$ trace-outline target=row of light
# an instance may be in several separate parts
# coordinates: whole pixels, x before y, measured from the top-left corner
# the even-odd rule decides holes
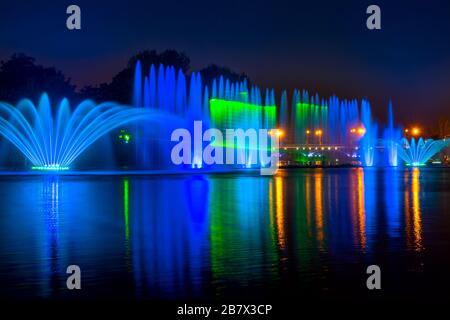
[[[361,127],[357,127],[359,128],[353,128],[349,131],[352,133],[360,135],[364,135],[366,131],[365,128]],[[322,129],[317,129],[314,131],[314,135],[319,136],[323,135],[323,133]],[[309,135],[313,132],[311,130],[307,129],[306,132],[307,135]]]
[[[333,147],[327,146],[329,147],[323,146],[321,147],[320,148],[320,150],[326,150],[324,149],[331,150],[332,150],[332,147],[334,150],[338,150],[338,147]],[[304,150],[308,149],[309,150],[319,150],[319,148],[319,147],[302,147],[301,149]],[[300,148],[301,147],[296,147],[296,150],[300,150]],[[284,150],[286,150],[289,148],[285,147]]]
[[[358,128],[354,128],[350,129],[350,133],[356,134],[361,136],[365,134],[367,130],[363,127],[356,127]],[[416,136],[420,134],[420,129],[416,127],[415,127],[410,130],[411,129],[403,129],[406,134],[410,132],[411,130],[412,135]],[[269,130],[269,135],[271,135],[275,134],[278,136],[283,136],[284,134],[285,133],[281,130],[279,129]],[[314,135],[319,136],[323,135],[323,131],[320,129],[316,129],[318,130],[314,130]],[[304,132],[308,135],[309,135],[313,132],[312,131],[308,129]]]
[[[359,127],[355,128],[351,128],[350,133],[362,136],[366,133],[366,129],[363,127]],[[421,132],[419,128],[415,127],[414,127],[410,129],[404,129],[405,134],[411,133],[411,135],[416,136],[418,136]],[[275,135],[279,137],[283,136],[284,135],[284,131],[280,129],[273,129],[268,132],[269,135]],[[322,136],[324,134],[323,133],[322,129],[318,129],[314,130],[314,135],[318,136]],[[307,128],[306,133],[308,135],[309,135],[313,132]]]

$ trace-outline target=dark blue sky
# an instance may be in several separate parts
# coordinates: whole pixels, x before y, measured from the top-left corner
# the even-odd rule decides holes
[[[258,85],[278,88],[304,88],[324,96],[335,94],[343,98],[366,97],[370,99],[380,118],[384,116],[388,99],[392,98],[397,115],[405,123],[426,121],[430,124],[440,116],[450,117],[450,1],[320,1],[252,1],[216,0],[202,1],[138,0],[118,1],[16,1],[2,0],[0,4],[0,59],[5,59],[14,52],[23,52],[37,58],[39,63],[58,67],[79,86],[107,81],[123,67],[130,56],[141,49],[162,49],[171,48],[185,51],[190,58],[194,70],[211,63],[227,66],[237,71],[246,72]],[[82,12],[82,31],[70,31],[65,28],[66,7],[71,4],[80,5]],[[369,4],[378,4],[382,11],[382,31],[370,31],[366,29],[366,9]]]

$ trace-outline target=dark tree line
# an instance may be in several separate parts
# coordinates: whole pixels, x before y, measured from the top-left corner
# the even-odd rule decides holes
[[[86,86],[78,90],[69,77],[65,76],[61,71],[53,67],[46,67],[37,64],[35,59],[24,54],[13,54],[8,60],[0,62],[0,101],[15,103],[21,98],[26,97],[36,101],[44,90],[48,93],[53,101],[57,101],[66,97],[75,103],[88,98],[97,101],[114,101],[126,104],[131,103],[135,65],[138,59],[141,63],[144,73],[147,73],[151,65],[159,66],[161,64],[181,69],[188,77],[190,70],[190,59],[185,53],[172,50],[166,50],[160,53],[154,50],[144,50],[131,57],[124,69],[118,72],[111,81],[94,86]],[[210,85],[213,79],[222,75],[231,81],[241,81],[249,78],[243,73],[237,73],[228,68],[212,64],[199,70],[204,84]]]
[[[200,72],[203,83],[209,86],[211,85],[213,80],[218,79],[221,75],[226,79],[230,80],[232,82],[240,82],[246,80],[249,85],[251,81],[245,73],[237,73],[233,71],[227,67],[221,67],[214,64],[211,64],[206,67],[200,70]]]
[[[21,54],[13,54],[8,61],[0,61],[0,100],[14,103],[23,97],[27,97],[34,100],[38,98],[43,91],[51,93],[54,98],[61,99],[63,96],[72,99],[76,97],[75,86],[71,84],[71,80],[65,76],[62,72],[52,67],[46,67],[37,65],[34,58]]]

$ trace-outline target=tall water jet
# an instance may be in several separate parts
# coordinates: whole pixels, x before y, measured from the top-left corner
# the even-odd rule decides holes
[[[134,99],[153,109],[163,110],[181,116],[188,122],[187,127],[193,133],[193,122],[197,120],[203,121],[203,130],[210,126],[221,129],[232,128],[252,129],[281,127],[287,134],[283,142],[313,145],[315,150],[331,149],[330,143],[335,145],[335,149],[360,147],[361,159],[364,166],[373,166],[376,162],[376,154],[375,150],[378,139],[378,127],[372,118],[369,101],[362,99],[360,106],[357,100],[341,100],[334,96],[324,100],[318,94],[312,95],[306,90],[293,92],[292,100],[288,101],[287,92],[282,90],[279,108],[275,102],[275,91],[268,89],[261,90],[258,86],[249,86],[245,80],[241,82],[233,82],[221,76],[212,80],[210,86],[203,85],[200,74],[195,72],[190,75],[190,79],[186,80],[183,72],[172,67],[158,66],[151,66],[147,74],[142,74],[139,61],[136,65],[134,93],[142,95]],[[388,127],[385,131],[386,141],[390,141],[387,147],[391,166],[396,164],[396,148],[393,144],[399,131],[394,129],[392,107],[390,106],[391,114]],[[165,149],[169,144],[161,140],[150,143],[152,152],[159,155],[169,153]],[[200,153],[193,150],[192,161],[194,167],[203,167]],[[160,132],[161,136],[167,130],[164,126]],[[356,157],[353,150],[350,157]],[[151,148],[141,148],[146,151]],[[318,152],[321,157],[324,152]],[[316,145],[329,145],[324,147]],[[142,144],[138,142],[137,147]]]
[[[33,169],[44,170],[67,170],[80,155],[91,145],[101,137],[111,131],[125,124],[148,117],[150,114],[136,108],[131,108],[111,103],[96,104],[90,100],[86,100],[79,104],[72,112],[67,98],[62,100],[53,113],[48,96],[43,93],[37,107],[28,99],[21,100],[16,107],[6,103],[0,103],[0,134],[12,143],[32,163]]]
[[[432,156],[436,154],[442,149],[446,147],[450,144],[450,140],[435,140],[431,139],[425,140],[421,138],[416,142],[415,138],[412,138],[410,142],[404,137],[398,147],[398,156],[405,161],[408,166],[423,166]]]
[[[292,101],[290,121],[295,144],[318,144],[322,143],[345,144],[351,142],[350,130],[360,122],[359,115],[358,104],[356,100],[349,101],[345,100],[339,100],[335,95],[326,100],[321,98],[317,94],[311,97],[308,92],[303,90],[301,94],[299,90],[294,90]],[[321,133],[316,137],[315,132]]]
[[[363,99],[361,105],[361,117],[362,123],[365,129],[365,133],[363,137],[360,142],[360,146],[362,154],[363,165],[369,167],[374,166],[375,150],[377,137],[377,133],[378,129],[376,124],[372,120],[370,105],[367,100]]]
[[[133,90],[133,104],[138,107],[142,106],[142,70],[140,61],[139,60],[136,64],[135,69],[134,83]]]
[[[270,129],[275,128],[277,123],[277,110],[274,90],[266,90],[265,100],[261,98],[261,93],[259,87],[249,87],[246,80],[239,82],[232,82],[222,77],[213,80],[210,87],[203,85],[200,74],[195,72],[191,74],[189,81],[186,81],[184,73],[180,70],[176,71],[173,67],[166,67],[161,65],[157,68],[151,65],[149,75],[141,74],[138,62],[135,69],[135,88],[139,88],[140,83],[144,84],[144,90],[135,90],[135,95],[142,91],[142,97],[133,99],[137,101],[144,101],[145,106],[150,100],[150,108],[162,110],[182,117],[186,120],[185,127],[194,133],[194,121],[202,121],[202,129],[207,130],[210,126],[224,130],[228,128],[253,129],[265,128]],[[170,142],[161,139],[153,142],[152,152],[161,155],[171,154],[166,148],[170,148]],[[198,146],[192,150],[192,167],[197,168],[204,167],[201,150],[203,146]],[[142,141],[138,140],[135,147],[144,150],[149,149],[144,147],[145,133]],[[164,126],[159,129],[160,136],[165,135],[168,127]],[[153,167],[144,161],[140,166]],[[251,166],[251,158],[245,166]],[[249,147],[245,146],[247,152]]]
[[[281,98],[281,100],[279,112],[279,126],[282,128],[287,128],[289,127],[288,120],[288,104],[287,93],[285,89],[282,93]]]
[[[388,125],[384,132],[384,145],[387,152],[388,162],[389,166],[398,166],[398,142],[400,141],[401,135],[400,129],[394,128],[394,117],[392,103],[393,102],[389,101],[388,114]]]
[[[137,61],[135,68],[134,83],[133,102],[135,107],[143,107],[149,110],[158,110],[164,113],[180,116],[185,116],[190,119],[187,115],[201,114],[201,107],[198,107],[198,100],[201,96],[195,99],[195,104],[188,100],[186,92],[187,85],[182,70],[176,70],[171,66],[165,66],[161,65],[157,66],[151,65],[146,73],[141,71],[141,62]],[[141,169],[149,169],[165,167],[170,162],[169,158],[170,154],[170,131],[174,129],[170,123],[160,123],[156,126],[150,128],[146,123],[136,127],[135,134],[136,166]],[[191,93],[201,90],[201,81],[199,84],[195,73],[190,87]],[[141,87],[143,83],[143,90]]]

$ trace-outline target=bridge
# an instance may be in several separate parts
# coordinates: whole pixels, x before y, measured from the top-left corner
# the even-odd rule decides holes
[[[279,147],[281,155],[280,160],[280,165],[291,165],[320,166],[324,165],[328,166],[347,165],[360,165],[360,160],[359,147],[339,144],[286,144]]]

